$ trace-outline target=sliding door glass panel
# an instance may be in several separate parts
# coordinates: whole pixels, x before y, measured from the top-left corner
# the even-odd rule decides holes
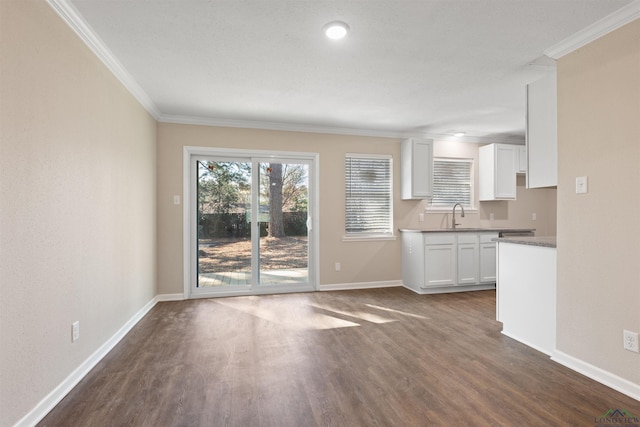
[[[259,285],[286,285],[307,284],[309,280],[309,252],[308,248],[309,234],[308,225],[309,189],[309,164],[301,162],[283,162],[272,161],[258,163],[259,173],[259,195],[258,218],[260,234],[259,239],[259,268],[258,281]]]
[[[251,239],[251,181],[252,163],[247,161],[197,160],[197,183],[196,187],[197,199],[197,288],[208,288],[250,285],[252,268]]]

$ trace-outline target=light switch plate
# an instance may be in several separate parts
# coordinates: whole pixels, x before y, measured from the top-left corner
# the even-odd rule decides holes
[[[576,180],[576,194],[584,194],[588,193],[588,181],[586,176],[581,176],[583,177],[577,177]]]

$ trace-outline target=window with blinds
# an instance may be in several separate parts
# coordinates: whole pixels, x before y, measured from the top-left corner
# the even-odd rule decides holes
[[[450,208],[457,203],[469,208],[473,208],[473,177],[472,173],[473,159],[454,159],[434,158],[434,165],[433,196],[430,206],[436,208]]]
[[[347,235],[392,235],[392,214],[392,156],[352,154],[347,154],[345,160],[346,196],[345,225]]]

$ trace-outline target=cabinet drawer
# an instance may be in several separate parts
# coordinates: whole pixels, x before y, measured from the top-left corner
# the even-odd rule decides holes
[[[425,235],[424,241],[425,245],[435,245],[456,244],[456,237],[454,233],[439,233],[435,234],[429,233]]]
[[[459,233],[458,236],[458,241],[457,239],[458,244],[473,244],[478,242],[478,235],[474,233]]]
[[[498,234],[496,233],[483,233],[485,234],[480,234],[480,243],[495,243],[494,239],[496,239],[498,238]]]

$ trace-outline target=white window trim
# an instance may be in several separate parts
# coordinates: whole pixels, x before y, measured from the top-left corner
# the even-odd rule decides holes
[[[460,162],[465,161],[471,163],[471,169],[470,173],[471,181],[471,205],[464,207],[466,213],[477,214],[479,211],[478,204],[475,195],[476,182],[475,175],[475,169],[476,163],[473,158],[463,158],[441,157],[434,157],[433,161],[443,161]],[[451,212],[453,205],[449,206],[431,206],[432,201],[430,198],[425,209],[425,213],[430,214],[441,214],[445,212]]]
[[[389,212],[391,225],[389,233],[373,233],[375,232],[368,233],[364,232],[360,233],[346,233],[346,220],[343,228],[344,232],[342,239],[343,242],[374,241],[383,241],[396,240],[394,224],[394,211],[393,207],[394,203],[394,197],[393,190],[394,186],[393,177],[393,156],[389,154],[353,153],[346,153],[344,158],[351,157],[381,159],[386,159],[390,160],[390,187],[391,191],[390,198],[391,198]],[[346,183],[346,170],[345,172],[345,185]],[[346,203],[345,205],[345,215],[346,213]]]

